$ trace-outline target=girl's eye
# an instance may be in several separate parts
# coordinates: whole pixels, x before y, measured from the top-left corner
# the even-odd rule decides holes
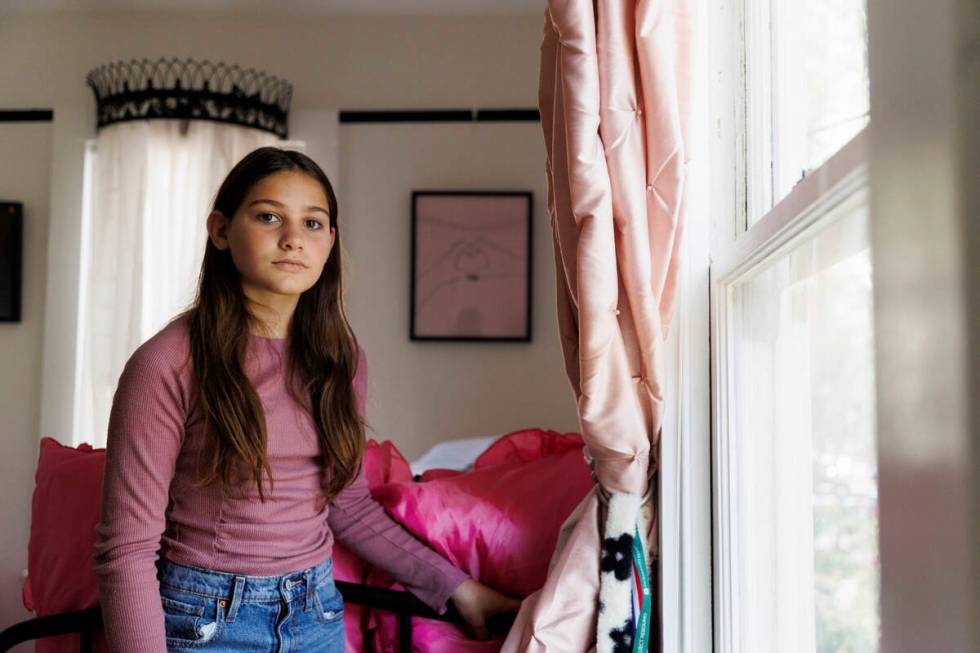
[[[261,212],[256,215],[257,219],[265,223],[271,223],[271,220],[267,220],[266,217],[270,217],[276,220],[280,219],[278,215],[268,212]],[[304,221],[308,227],[313,230],[319,230],[323,228],[323,224],[319,220],[313,219],[308,219]]]

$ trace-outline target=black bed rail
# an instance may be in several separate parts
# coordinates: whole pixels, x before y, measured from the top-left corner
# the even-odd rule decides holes
[[[91,653],[94,634],[102,625],[102,615],[99,606],[85,609],[34,618],[16,623],[0,632],[0,651],[5,652],[21,643],[45,637],[77,633],[81,635],[80,653]]]
[[[464,621],[450,604],[445,614],[439,615],[427,605],[409,593],[342,581],[334,581],[346,604],[363,605],[394,612],[398,615],[399,629],[399,650],[408,653],[411,649],[411,617],[415,616],[463,625]],[[77,633],[81,635],[80,653],[91,653],[95,634],[102,628],[102,614],[99,606],[86,609],[33,618],[14,624],[0,632],[0,653],[8,651],[17,644],[45,637]],[[491,632],[506,633],[515,615],[498,615],[498,619],[490,618],[487,625]]]

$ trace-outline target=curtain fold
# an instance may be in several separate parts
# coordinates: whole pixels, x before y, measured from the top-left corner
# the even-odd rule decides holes
[[[78,399],[74,440],[104,446],[112,397],[123,365],[134,350],[193,300],[206,240],[205,221],[215,194],[226,173],[247,153],[261,146],[280,143],[276,136],[256,129],[205,121],[142,120],[114,124],[99,131],[90,163],[91,186],[85,203],[88,251],[84,259],[80,313]]]
[[[695,9],[694,1],[550,0],[545,15],[539,75],[539,105],[547,155],[548,202],[557,271],[557,313],[567,375],[576,398],[582,433],[599,483],[607,492],[644,495],[655,472],[664,411],[664,353],[675,296],[685,209],[687,162],[685,144],[690,112],[690,63]],[[507,651],[581,652],[596,649],[597,604],[600,584],[599,555],[604,510],[593,491],[567,525],[544,588],[526,600],[502,650]],[[655,502],[646,505],[638,522],[650,555],[658,552]],[[599,642],[599,650],[608,650],[609,642]]]

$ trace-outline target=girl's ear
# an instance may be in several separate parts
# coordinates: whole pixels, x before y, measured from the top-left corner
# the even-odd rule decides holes
[[[230,221],[219,211],[215,210],[210,213],[207,219],[207,229],[209,237],[212,242],[218,250],[224,250],[229,248],[227,235],[227,231]]]

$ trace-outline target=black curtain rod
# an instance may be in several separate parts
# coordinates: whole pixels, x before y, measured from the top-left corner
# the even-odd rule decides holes
[[[540,122],[540,112],[536,109],[440,109],[438,110],[345,110],[339,112],[339,122],[344,123],[436,122]],[[0,110],[0,122],[51,122],[53,118],[53,109]]]
[[[18,110],[0,109],[0,122],[53,122],[53,110],[49,109],[26,109]]]

